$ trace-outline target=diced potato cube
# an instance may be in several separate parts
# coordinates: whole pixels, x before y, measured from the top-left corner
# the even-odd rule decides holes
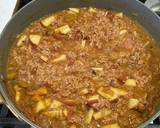
[[[139,102],[139,100],[137,99],[131,98],[133,99],[129,99],[128,106],[130,109],[136,108],[138,106]]]
[[[126,91],[122,89],[111,87],[111,89],[116,95],[121,96],[127,95],[127,91]]]
[[[57,116],[57,111],[48,111],[43,113],[45,114],[44,115],[48,116],[48,117],[52,118]]]
[[[98,94],[107,99],[110,101],[112,101],[118,98],[118,97],[112,90],[103,88],[104,87],[102,87],[98,89]]]
[[[54,62],[58,62],[65,61],[67,58],[65,54],[60,55],[58,58],[57,58],[52,61]]]
[[[147,47],[150,43],[148,40],[144,45],[144,47]]]
[[[18,41],[17,44],[18,47],[23,45],[23,44],[27,38],[27,35],[21,35],[21,36]]]
[[[104,117],[109,115],[111,112],[111,110],[109,110],[105,108],[106,109],[103,109],[98,112],[96,112],[93,116],[95,120],[98,120],[104,118]]]
[[[120,128],[120,126],[116,123],[112,124],[110,124],[102,126],[101,128]]]
[[[103,71],[103,68],[95,67],[93,67],[92,70],[97,71]]]
[[[61,109],[57,109],[59,110],[56,110],[44,112],[45,115],[51,118],[55,118],[60,119],[65,118],[64,111]]]
[[[79,8],[69,8],[70,11],[77,13],[79,13]]]
[[[67,109],[64,109],[63,112],[64,116],[68,117],[66,116],[68,116],[68,112]]]
[[[128,30],[124,29],[122,30],[121,30],[119,34],[122,35],[127,33],[127,31]]]
[[[37,45],[40,43],[41,37],[40,35],[35,35],[33,34],[29,36],[30,41],[34,44]]]
[[[48,17],[42,20],[41,22],[43,26],[47,27],[51,25],[55,20],[55,17],[53,16],[49,16],[51,17]]]
[[[132,79],[127,79],[125,83],[125,85],[132,87],[135,87],[136,85],[136,80]]]
[[[138,35],[137,31],[134,31],[133,33],[136,38]]]
[[[94,13],[96,12],[96,8],[90,7],[88,11]]]
[[[89,93],[89,90],[86,88],[80,91],[80,95],[85,95]]]
[[[45,98],[45,103],[47,107],[51,105],[52,103],[52,99],[51,98],[47,98],[46,100]]]
[[[17,85],[14,86],[15,94],[15,101],[18,102],[19,102],[21,95],[20,90],[22,89]]]
[[[85,122],[86,124],[90,124],[94,113],[94,110],[91,108],[90,108],[85,118]]]
[[[54,115],[53,111],[47,111],[43,113],[45,114],[44,115],[48,116],[48,117],[52,118]]]
[[[87,99],[90,100],[95,99],[99,100],[99,95],[94,95],[92,96],[91,96]]]
[[[51,112],[53,112],[53,117],[56,118],[60,118],[61,113],[60,112],[59,110],[55,110]]]
[[[70,32],[71,31],[71,27],[70,29],[69,25],[65,25],[63,26],[62,26],[58,28],[55,29],[55,32],[59,32],[63,34],[66,34]]]
[[[33,95],[32,98],[33,101],[38,101],[42,100],[42,97],[38,95]]]
[[[37,113],[45,109],[46,107],[45,101],[41,100],[37,102],[36,107],[36,113]]]
[[[39,57],[45,62],[49,61],[48,60],[48,58],[42,55],[42,56]]]
[[[123,18],[123,12],[120,12],[115,15],[115,16],[121,18]]]
[[[41,87],[36,90],[34,90],[30,92],[27,93],[30,95],[44,95],[48,93],[46,92],[48,92],[46,87]]]
[[[56,118],[58,119],[62,119],[64,117],[62,109],[57,109],[59,110],[55,110],[56,114]]]
[[[20,91],[16,91],[15,98],[16,102],[19,102],[21,95]]]
[[[50,106],[50,108],[58,108],[63,105],[62,104],[61,102],[57,100],[53,100]]]
[[[81,44],[84,49],[86,42],[86,41],[87,40],[82,40],[82,43]]]

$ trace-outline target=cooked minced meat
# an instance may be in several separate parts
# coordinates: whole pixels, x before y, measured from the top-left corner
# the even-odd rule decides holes
[[[16,39],[9,56],[7,70],[7,86],[13,99],[16,103],[18,107],[27,117],[40,126],[46,128],[131,128],[135,128],[153,115],[159,102],[160,93],[160,58],[157,53],[160,52],[154,41],[146,31],[142,27],[122,13],[92,8],[70,8],[70,9],[52,14],[34,22],[23,31]]]

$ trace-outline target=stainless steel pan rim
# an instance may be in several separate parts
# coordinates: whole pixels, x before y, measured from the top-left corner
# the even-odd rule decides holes
[[[29,124],[33,127],[35,128],[39,128],[39,126],[38,126],[29,119],[22,113],[18,110],[9,97],[7,96],[6,91],[4,88],[4,84],[3,79],[0,79],[0,91],[2,95],[2,96],[4,99],[4,104],[6,104],[6,105],[15,115],[15,116],[21,120],[23,120]],[[0,36],[0,42],[4,35],[6,34],[4,34],[6,30],[7,30],[9,25],[11,24],[12,20],[16,19],[18,16],[19,15],[26,10],[29,10],[30,6],[38,4],[43,1],[45,1],[43,0],[33,0],[33,1],[26,5],[16,13],[8,23],[4,29]],[[145,8],[145,11],[149,13],[153,13],[155,14],[152,14],[152,15],[157,22],[159,22],[159,26],[160,24],[160,20],[159,16],[156,15],[151,9],[145,7],[142,3],[137,0],[135,1],[130,1],[130,3],[132,3],[136,6],[141,6],[144,10]],[[155,115],[154,115],[148,120],[138,127],[140,128],[144,128],[146,126],[152,121],[160,115],[160,110],[158,111],[157,111]],[[127,2],[127,0],[119,0],[119,2],[122,1]],[[70,1],[72,0],[68,0],[68,2]],[[76,0],[79,2],[80,0]],[[71,7],[73,6],[71,3]],[[90,1],[88,0],[85,2]],[[54,0],[54,1],[58,1],[56,0]],[[85,1],[83,0],[81,0],[81,1]],[[110,1],[112,0],[107,0]],[[101,2],[103,1],[98,1]],[[51,1],[53,1],[51,0],[49,0]],[[60,0],[62,1],[64,0]],[[94,1],[96,0],[92,0]],[[102,0],[104,1],[106,0]],[[1,63],[0,65],[1,67]],[[48,0],[45,0],[46,1]]]

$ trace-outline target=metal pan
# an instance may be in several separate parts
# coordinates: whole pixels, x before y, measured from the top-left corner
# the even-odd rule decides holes
[[[153,12],[138,1],[134,0],[34,0],[23,8],[17,13],[15,14],[6,26],[1,35],[0,40],[0,91],[3,98],[4,104],[6,104],[11,111],[20,119],[23,120],[29,124],[33,127],[38,127],[38,126],[26,117],[23,113],[19,111],[13,101],[12,101],[10,97],[4,81],[6,65],[7,55],[8,57],[9,50],[12,45],[13,40],[15,39],[16,35],[22,32],[24,28],[28,26],[31,22],[40,18],[47,14],[63,10],[64,9],[71,7],[88,7],[90,6],[98,8],[110,9],[112,10],[124,12],[125,14],[134,19],[146,29],[152,36],[156,41],[156,42],[160,44],[160,20],[158,16]],[[143,128],[159,115],[160,115],[160,104],[157,109],[155,114],[149,119],[145,122],[139,126],[139,128]]]

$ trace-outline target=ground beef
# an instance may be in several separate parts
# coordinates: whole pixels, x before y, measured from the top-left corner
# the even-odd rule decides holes
[[[160,83],[159,79],[160,65],[160,57],[158,56],[160,49],[155,44],[155,42],[143,28],[134,21],[123,14],[124,13],[91,8],[72,9],[70,9],[46,16],[39,20],[34,22],[29,26],[17,37],[9,55],[7,67],[6,81],[11,96],[20,110],[30,119],[40,126],[46,128],[98,128],[107,125],[115,124],[122,128],[135,128],[153,115],[160,100]]]

